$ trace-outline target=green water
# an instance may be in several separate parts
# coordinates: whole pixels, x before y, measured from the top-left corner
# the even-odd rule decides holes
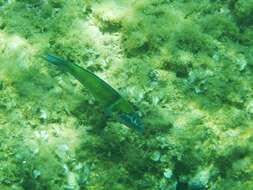
[[[0,0],[0,190],[167,190],[253,190],[253,39],[253,0],[93,0]],[[91,94],[73,77],[52,66],[39,57],[46,52],[56,54],[94,72],[115,88],[130,102],[135,106],[145,125],[145,133],[141,135],[117,122],[110,119],[100,131],[97,126],[103,118],[103,110]]]

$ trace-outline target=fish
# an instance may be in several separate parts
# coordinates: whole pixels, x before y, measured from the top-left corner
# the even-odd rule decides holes
[[[116,90],[110,85],[102,79],[87,69],[83,68],[76,64],[62,58],[56,55],[48,54],[43,54],[42,58],[51,63],[62,69],[76,78],[94,97],[100,104],[104,111],[106,117],[112,118],[118,122],[123,124],[130,128],[135,130],[140,133],[144,133],[144,125],[142,120],[136,111],[131,103],[126,99]]]

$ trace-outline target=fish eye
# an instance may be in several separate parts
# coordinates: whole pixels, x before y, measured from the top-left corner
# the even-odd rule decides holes
[[[133,117],[131,117],[131,121],[132,123],[136,123],[136,119]]]
[[[143,125],[138,115],[136,114],[135,114],[124,113],[120,114],[121,123],[122,122],[130,127],[132,127],[142,131],[143,129]]]

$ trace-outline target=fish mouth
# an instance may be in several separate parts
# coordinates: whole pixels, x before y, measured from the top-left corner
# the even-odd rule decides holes
[[[135,113],[121,113],[119,116],[119,122],[129,127],[130,128],[134,129],[140,133],[144,133],[144,126],[142,121],[140,117]]]
[[[41,56],[42,58],[51,63],[55,65],[63,65],[67,63],[67,61],[57,56],[49,54],[45,54]]]

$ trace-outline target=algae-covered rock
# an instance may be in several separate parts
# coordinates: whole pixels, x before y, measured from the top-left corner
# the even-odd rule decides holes
[[[157,190],[253,190],[253,132],[252,128],[253,100],[253,52],[253,0],[231,0],[227,1],[209,0],[141,0],[73,0],[69,1],[61,0],[16,0],[0,1],[0,190],[63,190],[108,190],[138,189]],[[54,53],[92,71],[111,85],[130,102],[134,105],[136,112],[145,123],[145,133],[140,135],[111,119],[105,122],[104,111],[89,92],[75,79],[41,59],[42,53]]]

